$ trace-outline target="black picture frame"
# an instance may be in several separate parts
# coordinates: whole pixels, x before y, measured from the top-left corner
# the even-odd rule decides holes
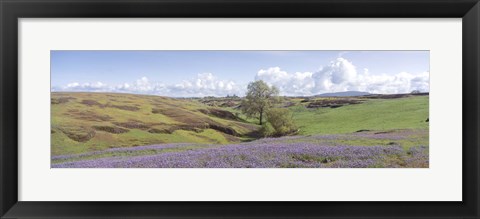
[[[144,0],[140,1],[130,0],[111,1],[107,0],[0,0],[1,29],[0,48],[1,53],[0,94],[0,218],[167,218],[375,218],[479,218],[479,139],[479,96],[480,6],[477,0]],[[289,18],[299,17],[306,18],[314,17],[385,18],[462,18],[463,50],[462,76],[463,147],[463,201],[459,202],[32,202],[18,201],[18,88],[18,18],[71,18],[93,18],[176,17],[199,17],[224,18],[228,17]]]

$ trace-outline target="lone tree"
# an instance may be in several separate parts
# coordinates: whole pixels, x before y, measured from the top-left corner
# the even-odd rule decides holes
[[[264,114],[272,107],[274,103],[278,101],[278,95],[279,91],[275,86],[269,87],[263,80],[259,80],[254,82],[249,83],[245,99],[242,102],[242,112],[251,118],[258,117],[260,126],[263,122]]]

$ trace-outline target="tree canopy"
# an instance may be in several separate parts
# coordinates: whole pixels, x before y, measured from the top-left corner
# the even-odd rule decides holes
[[[278,97],[279,91],[275,86],[268,86],[265,82],[261,80],[257,80],[248,84],[246,96],[242,102],[242,110],[244,114],[251,118],[259,118],[259,124],[262,125],[264,116],[267,111],[278,101]]]

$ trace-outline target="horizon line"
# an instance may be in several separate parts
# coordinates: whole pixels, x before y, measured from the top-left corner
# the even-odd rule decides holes
[[[200,97],[190,96],[181,97],[179,96],[169,96],[157,94],[136,93],[120,92],[112,92],[104,91],[106,92],[98,91],[52,91],[49,93],[77,93],[100,94],[125,94],[129,95],[150,96],[165,97],[178,99],[193,98],[215,98],[238,97],[242,98],[245,96],[240,96],[235,94],[224,96],[216,96],[208,95]],[[312,95],[299,96],[291,95],[279,95],[277,96],[284,97],[318,97],[325,94],[332,94],[350,92],[369,93],[364,95],[342,96],[323,96],[326,97],[352,97],[380,95],[405,95],[409,94],[416,95],[424,95],[429,94],[429,91],[425,92],[411,93],[413,92],[405,93],[389,93],[391,94],[383,93],[372,93],[361,91],[341,91],[337,92],[331,92],[323,93]]]

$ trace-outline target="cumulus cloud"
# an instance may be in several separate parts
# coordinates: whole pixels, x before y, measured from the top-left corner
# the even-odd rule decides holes
[[[152,83],[147,77],[143,77],[139,79],[132,83],[124,83],[116,86],[111,89],[115,92],[124,92],[137,93],[150,94],[159,93],[166,90],[166,85],[161,83]]]
[[[174,85],[170,87],[170,92],[172,95],[183,96],[223,96],[236,94],[237,95],[243,95],[245,92],[245,86],[238,84],[233,81],[227,80],[221,80],[216,77],[211,73],[201,73],[194,78],[190,80],[185,80],[182,82]]]
[[[229,80],[220,80],[211,73],[202,73],[189,80],[185,80],[180,83],[167,85],[167,84],[150,81],[147,77],[143,77],[132,83],[126,83],[115,85],[108,85],[102,82],[88,83],[81,84],[77,82],[70,83],[65,86],[52,88],[52,91],[75,91],[98,92],[115,92],[128,93],[149,94],[179,97],[194,97],[211,96],[242,95],[245,93],[246,86],[244,84],[243,86]]]
[[[312,79],[313,73],[309,72],[298,72],[291,74],[281,70],[279,67],[273,67],[265,70],[263,69],[260,70],[255,77],[255,80],[264,80],[267,84],[276,86],[280,91],[282,95],[310,95],[314,86],[314,82]]]
[[[306,96],[315,95],[323,93],[349,91],[361,91],[381,94],[408,93],[414,90],[425,92],[429,92],[429,72],[412,73],[400,72],[394,75],[384,74],[373,74],[367,69],[363,69],[359,71],[353,63],[342,57],[338,57],[327,65],[314,72],[297,72],[289,73],[283,70],[279,67],[272,67],[265,69],[260,69],[252,80],[264,80],[267,84],[276,86],[280,91],[280,95],[295,96]],[[174,84],[166,84],[158,82],[152,82],[147,77],[143,77],[133,82],[114,85],[108,85],[102,82],[86,83],[73,82],[61,87],[52,87],[52,91],[77,91],[100,92],[121,92],[130,93],[149,94],[178,97],[192,97],[236,95],[243,96],[246,91],[246,84],[239,84],[230,80],[225,80],[218,78],[213,73],[201,73],[190,79]]]
[[[425,92],[429,92],[429,72],[414,73],[401,72],[395,75],[379,74],[371,74],[367,69],[363,69],[363,72],[358,72],[357,68],[349,61],[345,58],[339,57],[326,66],[322,67],[318,72],[303,72],[288,73],[282,70],[278,67],[273,67],[266,69],[261,69],[257,74],[255,79],[264,81],[270,85],[274,85],[280,89],[282,95],[312,95],[330,92],[355,91],[363,91],[373,93],[389,94],[396,93],[408,93],[414,90],[417,90]]]
[[[64,90],[77,91],[82,91],[97,92],[101,92],[108,91],[109,89],[108,85],[105,84],[101,82],[87,83],[83,83],[81,84],[77,82],[67,84],[65,87],[63,87]],[[63,89],[61,88],[56,88],[59,89]]]

